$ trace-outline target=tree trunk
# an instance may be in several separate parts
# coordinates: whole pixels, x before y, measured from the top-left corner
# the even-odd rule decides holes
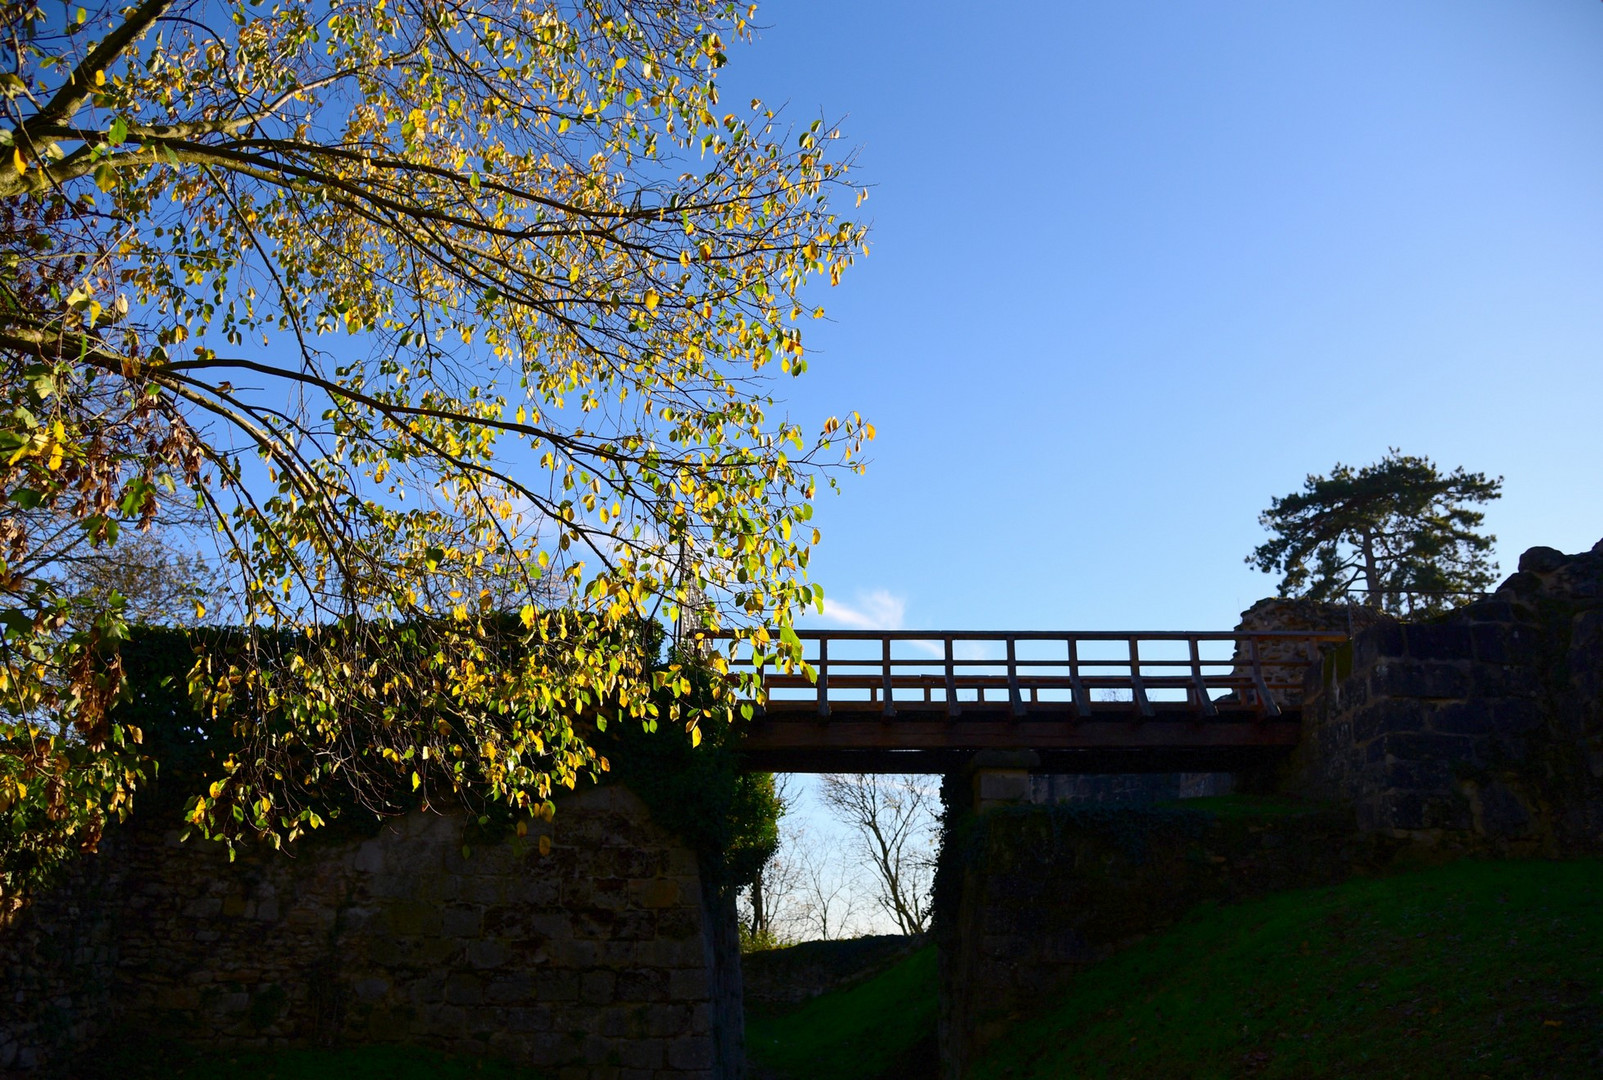
[[[750,932],[754,939],[758,937],[768,926],[769,921],[763,891],[763,869],[759,867],[751,883],[750,899],[752,911]]]
[[[1382,608],[1382,602],[1380,573],[1375,551],[1375,539],[1373,534],[1366,532],[1363,537],[1362,548],[1367,595],[1366,604],[1371,607]]]

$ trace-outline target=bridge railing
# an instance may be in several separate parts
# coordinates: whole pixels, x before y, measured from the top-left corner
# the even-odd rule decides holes
[[[725,635],[709,641],[726,657],[733,672],[755,674],[766,714],[811,713],[825,719],[837,712],[895,717],[900,710],[960,717],[965,711],[1002,712],[1018,717],[1049,713],[1087,719],[1112,713],[1148,717],[1181,712],[1204,717],[1248,712],[1267,719],[1281,715],[1283,704],[1299,695],[1306,666],[1319,660],[1321,645],[1347,640],[1344,634],[1297,631],[1201,632],[916,631],[798,630],[804,660],[800,668],[778,669],[771,655],[757,654]]]

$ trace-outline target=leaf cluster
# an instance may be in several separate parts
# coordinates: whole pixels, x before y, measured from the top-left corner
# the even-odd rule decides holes
[[[807,580],[818,486],[859,468],[872,427],[854,413],[809,432],[775,413],[770,380],[806,370],[801,324],[820,315],[807,283],[836,280],[866,248],[865,226],[837,214],[832,200],[862,198],[828,124],[794,129],[763,103],[724,108],[716,79],[729,43],[749,36],[751,10],[719,0],[380,0],[376,2],[107,0],[57,16],[29,0],[0,8],[0,410],[0,546],[5,552],[7,716],[25,743],[34,717],[55,717],[93,754],[116,741],[100,722],[119,689],[117,611],[99,636],[74,639],[57,613],[55,524],[93,545],[114,545],[124,529],[159,527],[181,505],[202,516],[243,611],[237,650],[203,655],[188,688],[248,737],[191,812],[208,835],[293,837],[324,820],[318,804],[334,783],[382,805],[397,771],[421,793],[466,791],[526,808],[605,765],[588,740],[590,717],[682,726],[691,740],[734,699],[721,689],[695,700],[682,676],[660,670],[634,630],[656,614],[701,630],[728,628],[788,661],[800,658],[788,623],[822,592]],[[11,749],[19,777],[44,766]],[[109,789],[91,818],[127,796]]]
[[[653,731],[649,725],[626,723],[611,727],[600,742],[614,766],[613,777],[645,800],[657,822],[684,840],[701,855],[704,871],[712,874],[720,888],[731,889],[750,882],[779,846],[778,820],[785,811],[772,774],[743,771],[737,753],[738,726],[725,711],[710,710],[714,718],[702,724],[706,735],[698,740],[678,725]],[[682,652],[670,657],[669,666],[681,665],[692,683],[692,698],[710,699],[715,678],[712,672]]]

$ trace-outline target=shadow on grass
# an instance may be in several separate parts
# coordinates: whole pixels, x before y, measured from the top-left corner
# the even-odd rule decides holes
[[[1082,972],[1045,1013],[1020,1023],[990,1046],[970,1074],[977,1080],[1058,1080],[1063,1077],[1262,1078],[1408,1077],[1417,1079],[1603,1076],[1603,860],[1562,862],[1466,862],[1384,878],[1287,893],[1228,907],[1204,905],[1173,928]]]
[[[823,994],[800,1006],[777,1012],[748,1011],[746,1033],[747,1054],[755,1080],[810,1080],[827,1077],[831,1080],[929,1080],[938,1075],[936,1052],[936,1012],[937,990],[936,949],[930,944],[870,980],[846,990]]]

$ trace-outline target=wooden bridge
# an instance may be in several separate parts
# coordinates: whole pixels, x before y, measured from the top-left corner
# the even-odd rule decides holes
[[[1226,632],[971,632],[800,630],[806,670],[777,670],[755,663],[750,652],[729,657],[732,670],[758,674],[763,692],[741,746],[748,767],[773,771],[943,772],[959,766],[978,750],[1034,751],[1044,772],[1236,771],[1290,749],[1298,739],[1303,680],[1310,664],[1319,662],[1321,646],[1346,641],[1345,634],[1292,631]]]

